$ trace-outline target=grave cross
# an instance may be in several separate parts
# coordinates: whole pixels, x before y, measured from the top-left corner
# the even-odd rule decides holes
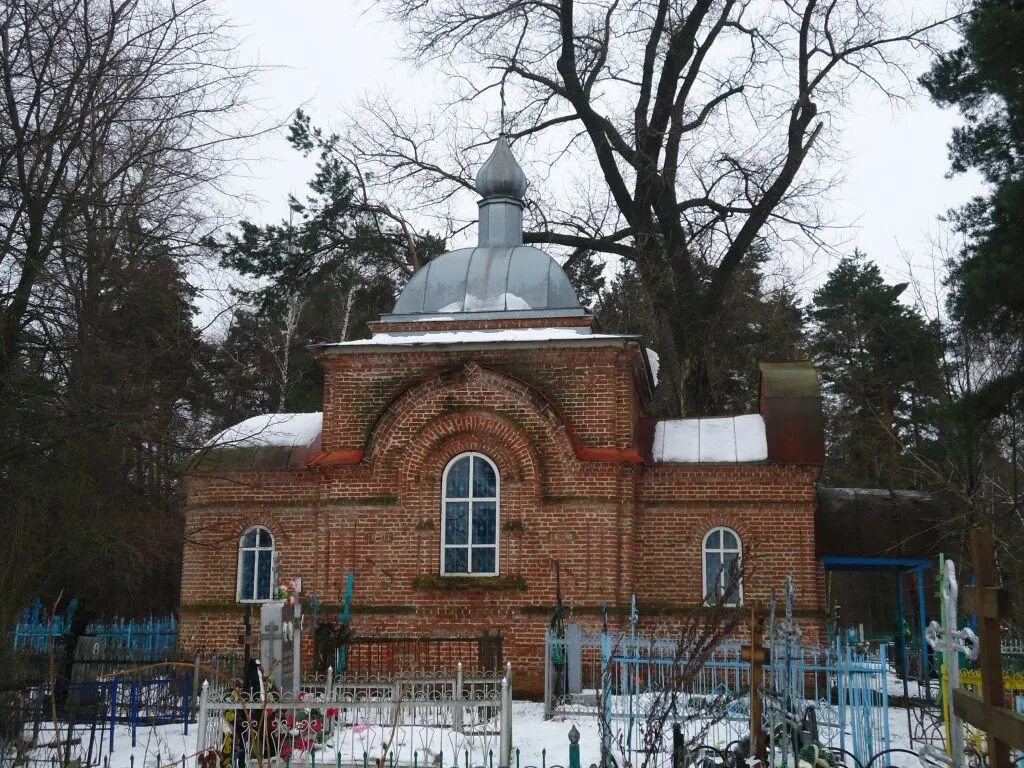
[[[764,627],[760,601],[754,600],[751,605],[749,628],[750,634],[750,644],[741,646],[741,660],[750,662],[750,740],[749,755],[751,759],[764,760],[766,756],[766,744],[763,730],[762,707],[763,666],[769,659],[767,651],[762,643]]]
[[[244,669],[248,669],[249,663],[252,657],[252,648],[256,641],[256,637],[252,633],[252,605],[246,605],[244,615],[244,633],[238,637],[238,643],[242,645],[244,650],[244,660],[245,664]]]
[[[977,616],[979,624],[980,665],[983,698],[962,689],[952,690],[953,710],[960,718],[984,731],[987,737],[988,761],[989,768],[1010,768],[1010,748],[1024,750],[1024,717],[1005,707],[1001,652],[1000,619],[1006,616],[1008,609],[1008,596],[1006,591],[999,587],[995,566],[995,553],[991,528],[979,528],[971,531],[971,546],[974,565],[976,586],[966,588],[967,606]]]

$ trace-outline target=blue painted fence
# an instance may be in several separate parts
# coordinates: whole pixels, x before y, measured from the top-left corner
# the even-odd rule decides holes
[[[88,624],[84,634],[104,640],[106,647],[125,651],[127,656],[140,660],[155,660],[174,652],[177,648],[178,626],[174,617],[151,617],[145,620],[116,620],[108,623],[98,622]],[[73,599],[64,613],[49,617],[41,601],[37,598],[31,607],[25,611],[14,632],[14,650],[26,650],[42,653],[47,651],[51,638],[60,639],[70,631],[78,601]]]
[[[659,707],[672,706],[672,718],[688,726],[687,739],[701,722],[714,723],[704,735],[705,742],[722,749],[737,743],[749,733],[750,662],[743,660],[740,643],[726,643],[715,649],[698,669],[688,671],[682,686],[678,672],[688,664],[673,637],[651,638],[622,634],[584,633],[578,625],[570,625],[561,638],[548,631],[545,676],[547,716],[606,717],[606,733],[613,736],[635,766],[643,762],[640,753],[653,749],[661,759],[646,764],[666,768],[672,751],[670,728],[655,736],[660,742],[652,745],[647,721],[660,718]],[[883,649],[877,654],[860,653],[838,642],[834,647],[793,646],[789,652],[776,652],[764,667],[764,685],[761,691],[765,731],[773,734],[795,716],[814,710],[819,739],[825,746],[856,758],[860,765],[868,765],[875,755],[890,751],[887,684],[887,660]],[[665,692],[679,690],[678,698],[666,698]]]

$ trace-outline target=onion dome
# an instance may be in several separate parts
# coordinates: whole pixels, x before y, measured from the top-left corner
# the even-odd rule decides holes
[[[385,322],[463,317],[479,318],[544,317],[582,316],[586,315],[562,267],[543,250],[523,244],[522,199],[529,183],[503,135],[496,142],[492,153],[477,174],[476,187],[482,198],[477,202],[480,210],[478,245],[445,253],[429,262],[414,274],[399,296],[393,312],[380,318]]]
[[[513,155],[504,136],[500,136],[496,142],[491,155],[476,174],[476,191],[484,198],[507,197],[522,201],[527,188],[527,180],[525,174]]]

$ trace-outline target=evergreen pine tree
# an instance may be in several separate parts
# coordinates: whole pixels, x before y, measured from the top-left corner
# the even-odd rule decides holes
[[[930,438],[928,415],[941,391],[940,365],[942,348],[939,330],[925,320],[918,311],[899,301],[908,284],[886,284],[877,266],[858,253],[843,259],[830,273],[824,285],[815,292],[808,314],[811,324],[811,346],[825,392],[828,423],[828,477],[831,484],[891,488],[905,487],[912,482],[902,463],[905,451],[921,449]]]
[[[1024,267],[1024,76],[1024,5],[1018,0],[976,0],[961,22],[962,45],[940,56],[922,82],[938,105],[958,107],[966,123],[955,130],[949,146],[953,172],[977,169],[988,184],[988,191],[954,213],[953,220],[968,242],[951,266],[949,307],[954,318],[963,322],[967,331],[987,334],[1002,348],[1003,371],[977,390],[964,405],[989,416],[1020,409],[1024,395],[1024,292],[1020,288]]]

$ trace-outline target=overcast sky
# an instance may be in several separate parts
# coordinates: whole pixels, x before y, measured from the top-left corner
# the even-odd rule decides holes
[[[364,93],[386,90],[403,106],[428,104],[442,86],[427,73],[413,71],[398,57],[399,29],[382,19],[371,2],[349,0],[224,0],[224,11],[238,27],[242,57],[271,67],[254,93],[262,111],[280,120],[302,104],[320,125],[338,121]],[[854,228],[833,233],[832,239],[858,246],[882,265],[891,280],[906,275],[905,258],[921,263],[928,261],[928,243],[944,233],[936,218],[947,209],[961,203],[980,188],[975,177],[945,178],[948,167],[946,144],[958,115],[937,109],[923,93],[897,111],[883,98],[864,92],[854,98],[841,138],[844,160],[839,167],[845,179],[831,201],[835,224],[852,224]],[[251,217],[279,217],[284,213],[283,198],[290,191],[302,193],[310,171],[279,135],[262,141],[255,149],[247,178],[236,183],[257,199],[245,211]],[[831,260],[823,258],[815,265],[816,280],[827,270]],[[922,53],[920,72],[929,65]]]

